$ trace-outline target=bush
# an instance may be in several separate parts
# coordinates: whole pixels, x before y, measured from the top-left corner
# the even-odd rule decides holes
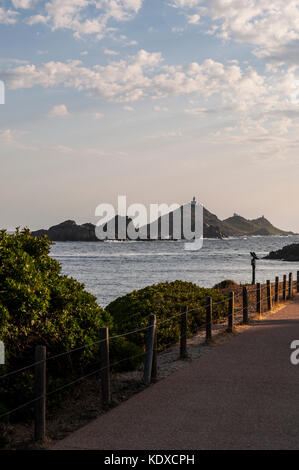
[[[130,341],[126,340],[123,336],[119,338],[111,339],[110,344],[110,361],[111,365],[116,364],[111,368],[115,371],[122,371],[135,370],[144,360],[144,348],[135,344]]]
[[[240,285],[234,281],[232,280],[224,280],[219,283],[217,283],[214,287],[214,289],[220,290],[225,289],[229,289],[234,290],[232,289],[240,288]]]
[[[113,318],[114,326],[115,330],[120,334],[137,329],[146,327],[148,323],[148,318],[151,313],[157,315],[158,333],[158,349],[161,350],[166,346],[177,342],[179,338],[180,317],[176,315],[188,306],[190,313],[188,316],[188,335],[194,334],[197,330],[205,321],[205,310],[206,298],[210,296],[216,302],[222,302],[227,298],[217,291],[212,289],[201,288],[192,283],[180,281],[175,281],[170,283],[162,283],[144,288],[121,297],[110,303],[106,308]],[[213,316],[215,320],[226,315],[228,305],[226,301],[214,307]],[[145,341],[146,330],[129,336],[130,340],[138,345],[143,346]]]
[[[6,371],[17,369],[33,362],[33,352],[36,344],[46,344],[48,355],[55,355],[80,346],[90,344],[99,340],[99,329],[104,326],[112,326],[111,316],[98,305],[94,296],[85,291],[84,285],[71,278],[60,274],[61,269],[59,263],[49,256],[51,242],[47,237],[37,238],[31,236],[28,228],[10,235],[5,231],[0,231],[0,339],[4,342],[6,349],[6,366],[1,368],[1,375]],[[32,370],[0,383],[0,400],[14,407],[32,397]],[[55,377],[59,373],[63,375],[88,368],[98,357],[99,344],[82,350],[76,355],[76,361],[71,363],[68,357],[58,362],[52,361],[48,362],[48,371],[50,376]]]

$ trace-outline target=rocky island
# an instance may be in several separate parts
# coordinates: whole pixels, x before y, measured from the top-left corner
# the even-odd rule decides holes
[[[281,230],[275,227],[263,216],[257,219],[249,220],[237,214],[235,214],[231,217],[221,221],[216,215],[204,208],[203,232],[204,238],[224,238],[240,236],[280,236],[295,235],[291,232]],[[88,242],[101,241],[96,237],[95,230],[96,226],[91,223],[86,223],[79,225],[74,220],[68,220],[51,227],[47,230],[43,229],[32,232],[32,235],[39,237],[46,235],[53,241],[81,241]],[[123,237],[118,237],[118,224],[121,216],[117,216],[108,223],[113,223],[115,228],[115,239],[126,239]],[[151,240],[150,235],[150,223],[142,229],[146,236],[141,239]],[[170,212],[169,217],[170,234],[169,239],[173,239],[173,230],[171,220],[173,220],[173,213]],[[159,229],[158,234],[158,239],[161,239],[160,232],[161,222],[162,216],[157,220]],[[126,219],[126,227],[133,220],[128,217]],[[107,224],[104,224],[104,230],[107,231]],[[191,220],[191,228],[193,222]]]
[[[294,262],[299,261],[299,242],[298,244],[294,244],[288,245],[279,250],[270,252],[264,259],[280,260],[285,261]]]

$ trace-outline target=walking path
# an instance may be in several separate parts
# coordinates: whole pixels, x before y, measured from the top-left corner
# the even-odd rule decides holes
[[[290,345],[292,341],[299,338],[299,296],[295,300],[278,312],[270,314],[265,318],[226,341],[215,346],[210,352],[199,359],[188,363],[182,369],[146,389],[56,444],[53,449],[152,450],[237,449],[299,449],[299,365],[295,366],[290,363]]]

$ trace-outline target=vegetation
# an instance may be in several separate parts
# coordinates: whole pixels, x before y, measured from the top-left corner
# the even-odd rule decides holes
[[[52,356],[78,347],[96,342],[99,338],[99,329],[103,326],[112,326],[111,316],[98,305],[94,296],[85,291],[84,285],[71,278],[60,274],[60,264],[49,256],[51,242],[47,237],[35,238],[31,236],[29,230],[25,229],[9,236],[6,231],[0,231],[0,339],[4,342],[6,349],[6,365],[0,368],[0,374],[23,367],[33,362],[34,345],[43,344],[47,346],[48,355]],[[9,409],[32,398],[33,371],[31,369],[10,378],[0,380],[0,401]],[[48,366],[49,376],[54,379],[59,375],[64,377],[70,374],[90,368],[99,358],[99,345],[95,344],[79,351],[75,357],[68,356],[58,361],[49,361]]]
[[[219,283],[217,283],[214,287],[214,289],[221,290],[228,289],[232,290],[240,287],[240,285],[234,281],[232,280],[224,280]]]
[[[214,289],[209,289],[201,288],[192,283],[180,281],[174,281],[157,284],[131,293],[117,299],[108,305],[107,310],[113,318],[114,328],[118,333],[122,333],[146,327],[148,323],[148,318],[151,313],[157,315],[158,333],[158,349],[161,350],[167,345],[173,344],[177,342],[179,338],[179,313],[188,307],[190,313],[188,316],[188,334],[191,335],[195,333],[198,327],[205,323],[205,306],[207,297],[211,296],[215,304],[213,315],[215,320],[226,315],[227,309],[226,297]],[[144,330],[130,336],[130,340],[140,345],[144,344],[146,331]]]
[[[298,243],[296,244],[291,244],[286,246],[279,250],[275,251],[271,251],[265,258],[266,259],[270,259],[288,261],[292,262],[299,261],[299,245]]]
[[[115,370],[134,369],[143,360],[144,344],[149,314],[156,314],[158,323],[158,346],[160,350],[166,346],[176,343],[179,338],[180,312],[188,306],[188,334],[192,335],[205,321],[205,303],[208,296],[212,297],[215,302],[213,316],[215,320],[227,314],[227,297],[215,289],[205,289],[191,283],[179,281],[157,284],[116,299],[104,310],[98,305],[94,296],[85,291],[84,285],[62,274],[59,263],[49,256],[52,241],[46,236],[38,238],[32,236],[27,228],[12,235],[0,230],[0,338],[6,346],[6,365],[0,367],[0,376],[31,364],[34,360],[33,354],[36,344],[46,344],[48,357],[63,354],[58,358],[47,362],[47,387],[50,392],[69,381],[99,368],[99,329],[104,326],[110,328],[111,338],[110,347],[111,363],[116,363]],[[11,410],[34,398],[33,388],[34,370],[30,368],[15,375],[0,380],[0,415],[7,410]],[[32,416],[32,410],[26,408],[19,414],[13,414],[11,420]],[[0,425],[0,446],[6,438]],[[142,330],[124,337],[117,336],[135,330]],[[71,349],[78,349],[71,354],[64,354]]]

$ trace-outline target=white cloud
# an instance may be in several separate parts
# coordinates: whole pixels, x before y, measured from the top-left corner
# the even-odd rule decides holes
[[[32,8],[34,5],[38,0],[12,0],[12,3],[15,8],[26,9]]]
[[[114,56],[119,55],[119,52],[116,52],[116,51],[105,48],[104,50],[104,54]]]
[[[78,60],[63,62],[48,62],[37,66],[30,64],[20,65],[1,73],[8,89],[31,88],[35,86],[41,86],[45,88],[64,87],[87,93],[91,96],[98,97],[111,101],[131,104],[145,98],[157,99],[161,100],[171,96],[189,96],[190,108],[185,109],[185,113],[196,116],[202,116],[206,111],[207,101],[212,100],[209,109],[218,109],[220,114],[225,113],[248,116],[259,113],[273,116],[286,117],[298,116],[297,107],[292,101],[296,76],[293,69],[285,70],[279,68],[275,74],[263,76],[251,67],[238,65],[234,63],[226,65],[211,59],[206,60],[201,63],[195,62],[185,65],[165,65],[161,53],[151,53],[141,49],[136,55],[129,56],[125,59],[112,60],[108,65],[98,65],[91,67],[86,67]],[[62,116],[68,112],[65,105],[61,105],[51,113]],[[155,111],[165,110],[160,103],[155,105]]]
[[[194,14],[192,15],[187,15],[187,19],[189,24],[199,24],[201,16],[198,14]]]
[[[183,133],[181,129],[177,129],[179,130],[173,130],[159,133],[147,136],[147,139],[157,140],[162,139],[167,139],[178,138],[183,137]]]
[[[129,21],[138,13],[142,6],[142,0],[50,0],[47,2],[42,3],[35,15],[26,18],[27,24],[32,25],[39,23],[48,24],[53,31],[59,29],[71,30],[77,39],[84,35],[96,35],[97,39],[102,39],[111,28],[110,23]],[[30,8],[35,0],[12,0],[15,8]]]
[[[0,7],[0,23],[3,24],[11,25],[16,23],[17,21],[18,13],[10,9],[6,10],[4,8]]]
[[[69,115],[66,105],[62,104],[60,105],[56,105],[50,110],[49,115],[51,117],[65,117]]]
[[[189,109],[185,109],[185,113],[188,114],[195,116],[203,116],[208,111],[204,108],[187,108]]]
[[[271,2],[264,0],[171,0],[170,4],[176,8],[182,8],[187,12],[193,11],[193,15],[208,16],[215,22],[209,32],[225,40],[231,39],[256,46],[255,53],[258,57],[280,62],[293,63],[298,64],[299,28],[299,5],[298,0],[272,0]]]

